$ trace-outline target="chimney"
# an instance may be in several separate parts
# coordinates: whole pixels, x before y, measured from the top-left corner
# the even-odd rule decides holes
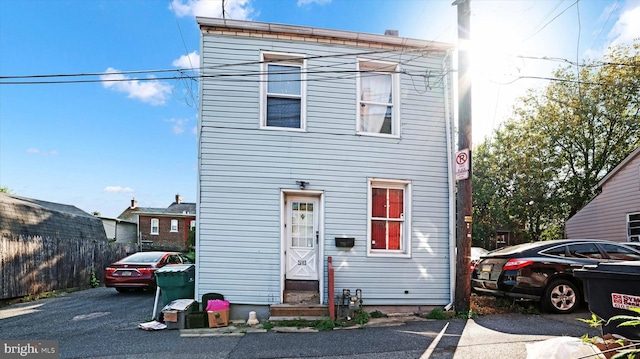
[[[178,194],[176,194],[175,199],[175,203],[180,204],[182,201],[182,196]]]
[[[134,197],[131,201],[131,205],[130,208],[133,209],[137,207],[137,202]]]
[[[387,36],[391,36],[398,37],[399,35],[399,31],[397,30],[385,30],[385,35]]]

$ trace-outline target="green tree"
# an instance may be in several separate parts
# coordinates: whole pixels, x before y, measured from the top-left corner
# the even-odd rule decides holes
[[[0,193],[6,193],[11,194],[13,193],[8,187],[4,186],[5,187],[0,187]]]
[[[577,74],[572,67],[559,68],[554,74],[556,80],[540,91],[531,91],[518,101],[511,117],[495,132],[493,139],[484,141],[474,149],[473,162],[474,242],[478,243],[501,227],[507,228],[526,240],[553,239],[563,236],[564,222],[593,198],[599,181],[640,144],[640,68],[638,63],[640,43],[614,47],[601,61],[586,63]]]

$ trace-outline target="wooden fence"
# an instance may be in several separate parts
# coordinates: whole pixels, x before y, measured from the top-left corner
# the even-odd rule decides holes
[[[92,272],[102,285],[104,276],[104,269],[106,265],[136,251],[136,247],[132,245],[109,243],[105,241],[87,240],[35,236],[18,236],[5,234],[0,237],[0,299],[8,299],[72,288],[85,288],[90,286]]]

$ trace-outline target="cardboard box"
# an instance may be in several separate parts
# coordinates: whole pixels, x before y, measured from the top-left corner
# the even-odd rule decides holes
[[[209,327],[214,328],[228,326],[229,318],[229,309],[225,310],[215,311],[209,311],[207,312],[208,316]]]
[[[179,311],[175,310],[169,310],[163,312],[165,322],[178,322],[178,315]]]
[[[185,329],[186,325],[186,315],[196,310],[198,306],[196,301],[192,300],[179,299],[170,303],[162,309],[163,319],[164,323],[167,325],[167,329]]]

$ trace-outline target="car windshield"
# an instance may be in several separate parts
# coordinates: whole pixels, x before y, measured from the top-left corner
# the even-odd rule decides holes
[[[120,261],[122,263],[154,263],[159,261],[165,253],[145,252],[139,252],[125,258]]]

